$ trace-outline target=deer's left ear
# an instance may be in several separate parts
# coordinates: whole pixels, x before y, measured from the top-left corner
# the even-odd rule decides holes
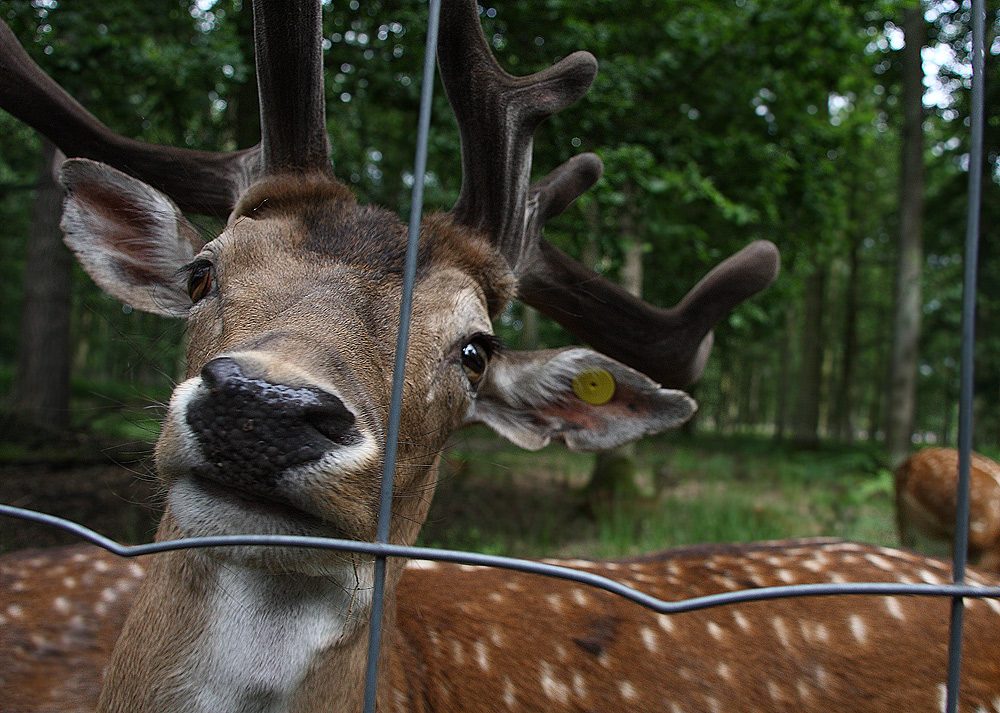
[[[70,159],[63,164],[61,179],[68,191],[62,221],[65,242],[74,252],[85,270],[106,293],[138,309],[166,316],[185,316],[191,305],[181,268],[189,263],[202,243],[197,231],[169,198],[142,182],[104,164],[84,159]]]
[[[683,423],[695,412],[695,401],[681,391],[665,389],[640,373],[590,349],[570,348],[562,350],[526,352],[503,352],[493,359],[467,415],[467,422],[482,422],[524,449],[536,450],[548,444],[552,438],[561,439],[573,450],[595,451],[612,448]]]

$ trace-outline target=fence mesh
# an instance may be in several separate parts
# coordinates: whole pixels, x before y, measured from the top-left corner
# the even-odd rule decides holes
[[[391,503],[402,398],[403,376],[417,254],[417,238],[421,218],[440,5],[440,0],[430,0],[404,283],[387,436],[387,446],[381,493],[379,525],[375,542],[309,537],[277,536],[241,536],[190,538],[127,547],[75,522],[39,512],[0,504],[0,515],[58,528],[124,558],[190,548],[229,546],[273,546],[336,550],[374,557],[375,575],[365,694],[365,713],[374,713],[384,597],[386,558],[394,557],[500,568],[568,580],[603,590],[663,614],[675,614],[739,603],[796,597],[878,595],[912,595],[952,598],[946,702],[944,711],[957,712],[961,670],[964,598],[1000,598],[1000,586],[976,586],[965,584],[970,503],[969,485],[973,426],[973,370],[974,322],[983,154],[985,1],[973,0],[973,51],[968,210],[964,263],[960,407],[959,412],[959,473],[952,584],[890,583],[838,583],[777,586],[726,592],[676,601],[664,601],[600,575],[547,563],[471,552],[388,544]]]

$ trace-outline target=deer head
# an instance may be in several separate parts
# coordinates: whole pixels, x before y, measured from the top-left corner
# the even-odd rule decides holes
[[[260,145],[237,153],[209,153],[149,145],[115,136],[31,63],[5,26],[0,29],[0,106],[42,131],[70,157],[61,174],[69,193],[63,219],[66,242],[103,290],[139,309],[188,319],[188,378],[175,389],[156,449],[156,466],[168,503],[157,538],[225,534],[297,534],[372,539],[375,534],[394,348],[398,326],[406,227],[394,214],[358,203],[330,171],[322,78],[320,3],[311,0],[253,3],[262,131]],[[582,97],[596,72],[595,58],[581,51],[530,77],[513,77],[496,65],[480,27],[475,1],[445,0],[438,54],[442,78],[460,128],[463,170],[460,196],[451,211],[426,218],[422,224],[404,394],[390,542],[412,544],[427,513],[441,450],[454,429],[479,421],[521,446],[536,449],[555,439],[577,449],[605,449],[684,422],[694,410],[694,401],[678,390],[701,375],[715,323],[737,304],[770,284],[779,263],[773,244],[755,243],[716,267],[673,309],[660,309],[630,296],[544,241],[542,227],[600,178],[601,164],[595,155],[579,155],[531,185],[531,136],[541,121]],[[331,646],[361,639],[370,563],[344,554],[248,549],[170,554],[158,560],[123,635],[136,651],[118,656],[111,672],[111,707],[194,706],[191,690],[232,690],[243,673],[210,653],[244,641],[232,622],[254,602],[268,623],[258,634],[276,645],[259,665],[274,677],[252,684],[281,700]],[[507,350],[494,338],[490,322],[515,297],[533,305],[594,346],[529,353]],[[288,644],[282,614],[312,612],[317,601],[325,602],[308,644]],[[230,216],[222,233],[205,244],[184,217],[182,210]],[[120,693],[128,680],[153,680],[157,671],[177,686]],[[339,670],[356,670],[349,653]],[[347,709],[354,697],[336,698]]]

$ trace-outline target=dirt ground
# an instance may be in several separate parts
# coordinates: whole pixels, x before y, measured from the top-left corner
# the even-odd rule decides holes
[[[151,540],[159,515],[156,489],[151,472],[151,457],[147,446],[139,450],[129,446],[105,446],[90,452],[76,451],[64,459],[20,458],[0,465],[0,503],[38,511],[75,521],[117,541],[129,544]],[[0,551],[78,543],[76,536],[51,527],[0,516]]]

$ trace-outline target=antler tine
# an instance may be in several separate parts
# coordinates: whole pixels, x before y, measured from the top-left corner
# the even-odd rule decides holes
[[[533,231],[537,241],[532,261],[519,279],[519,297],[601,352],[638,370],[666,387],[683,388],[700,378],[712,345],[712,330],[719,320],[737,305],[769,286],[778,274],[780,258],[777,248],[769,241],[754,242],[716,266],[672,309],[661,309],[641,300],[582,265],[540,237],[540,221]]]
[[[474,0],[443,0],[441,14],[442,29],[438,46],[439,65],[445,89],[460,129],[463,174],[460,195],[450,213],[460,222],[488,234],[516,272],[524,250],[525,224],[531,164],[532,134],[541,121],[573,103],[587,91],[596,73],[597,61],[587,52],[576,52],[547,69],[527,77],[515,77],[505,72],[496,62],[483,33]]]
[[[107,163],[148,183],[171,197],[182,210],[209,215],[227,216],[241,190],[247,185],[258,161],[258,148],[228,153],[199,151],[155,145],[125,138],[113,132],[85,109],[41,70],[29,57],[6,24],[0,22],[0,107],[46,136],[69,157],[83,157]]]
[[[256,63],[260,101],[263,173],[270,174],[291,171],[318,171],[331,174],[329,137],[326,130],[322,48],[322,12],[319,0],[253,0]]]

